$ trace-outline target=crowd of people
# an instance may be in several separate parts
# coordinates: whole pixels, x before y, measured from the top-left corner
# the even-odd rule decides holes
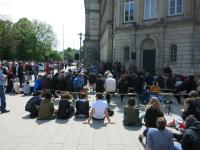
[[[40,74],[38,68],[33,66],[31,73],[30,70],[26,74],[26,66],[20,62],[20,63],[5,70],[5,65],[0,65],[0,82],[1,112],[9,112],[6,107],[4,88],[8,92],[22,93],[26,95],[34,95],[27,103],[25,108],[30,114],[30,118],[36,118],[40,120],[47,119],[68,119],[72,116],[88,118],[84,123],[86,124],[90,124],[92,119],[95,120],[102,120],[107,119],[108,123],[113,123],[109,117],[115,114],[109,107],[113,95],[120,95],[120,101],[123,102],[125,96],[129,98],[127,104],[124,108],[124,117],[122,121],[125,126],[141,126],[143,117],[146,128],[142,134],[138,137],[139,141],[146,144],[146,150],[157,150],[164,149],[169,150],[176,149],[191,150],[200,148],[200,109],[199,86],[192,76],[174,75],[168,65],[163,70],[163,71],[154,76],[150,73],[139,72],[134,68],[127,70],[120,62],[110,63],[104,63],[92,64],[86,67],[80,66],[76,71],[68,70],[62,70],[66,65],[60,65],[61,67],[55,74],[46,62],[44,74]],[[176,98],[179,104],[184,103],[184,110],[182,117],[186,125],[186,127],[182,134],[178,135],[166,128],[166,119],[160,105],[163,101],[162,95],[160,95],[160,92],[166,89],[172,92]],[[91,106],[88,100],[88,93],[93,93],[96,92],[96,99]],[[141,112],[137,106],[137,103],[147,104],[145,112]],[[54,108],[53,97],[59,100],[58,110]],[[34,84],[30,86],[31,79],[34,74],[34,68],[37,73],[34,80]],[[146,137],[146,142],[142,141],[144,137]],[[182,97],[183,95],[186,99],[182,101]],[[179,142],[174,142],[174,138]],[[7,82],[5,85],[5,78]]]

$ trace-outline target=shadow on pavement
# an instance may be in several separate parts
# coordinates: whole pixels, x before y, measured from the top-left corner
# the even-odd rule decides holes
[[[59,124],[64,124],[68,122],[70,120],[68,119],[56,119],[55,122]]]
[[[98,120],[100,121],[94,120],[92,120],[92,124],[90,124],[90,127],[95,129],[99,129],[105,127],[106,127],[107,124],[103,122],[105,121],[103,120]]]
[[[43,125],[41,124],[47,123],[53,120],[36,120],[36,123],[39,125]]]
[[[124,126],[124,129],[131,131],[139,131],[142,127],[142,125],[138,126]]]

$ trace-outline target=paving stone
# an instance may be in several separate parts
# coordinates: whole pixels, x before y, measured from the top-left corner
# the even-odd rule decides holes
[[[123,115],[123,108],[126,103],[126,99],[123,103],[120,103],[120,99],[116,97],[113,97],[110,107],[114,109],[115,115],[110,119],[116,124],[105,124],[108,120],[102,121],[93,121],[92,125],[83,124],[85,119],[79,119],[72,117],[68,120],[59,120],[43,121],[39,121],[35,119],[29,119],[28,114],[24,109],[26,103],[31,97],[24,97],[20,95],[12,96],[6,95],[7,101],[7,105],[11,112],[6,114],[0,114],[0,126],[1,124],[0,134],[4,136],[0,136],[0,150],[55,150],[67,150],[65,149],[74,150],[132,150],[130,149],[138,150],[142,150],[144,149],[140,142],[137,140],[138,135],[142,133],[146,126],[138,127],[124,127],[122,123]],[[175,117],[180,117],[180,111],[184,107],[175,103],[172,107],[172,111],[176,113],[176,114],[167,115],[165,116],[168,121]],[[88,99],[92,102],[95,98],[94,95],[90,95]]]

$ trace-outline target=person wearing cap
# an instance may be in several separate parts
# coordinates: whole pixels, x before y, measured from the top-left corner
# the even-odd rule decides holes
[[[5,89],[5,80],[3,75],[1,63],[0,66],[0,92],[1,106],[1,113],[6,113],[10,111],[6,109],[6,104]]]

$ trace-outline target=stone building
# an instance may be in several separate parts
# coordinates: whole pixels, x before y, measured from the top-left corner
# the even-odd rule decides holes
[[[86,12],[86,33],[85,48],[91,41],[91,45],[96,45],[95,55],[100,54],[100,61],[121,61],[125,66],[134,65],[140,70],[148,71],[154,73],[160,70],[169,63],[174,73],[189,74],[200,75],[200,0],[98,0],[85,0]],[[94,8],[96,11],[96,24],[95,32],[92,28],[92,13]],[[93,41],[93,33],[98,33],[94,42]]]

